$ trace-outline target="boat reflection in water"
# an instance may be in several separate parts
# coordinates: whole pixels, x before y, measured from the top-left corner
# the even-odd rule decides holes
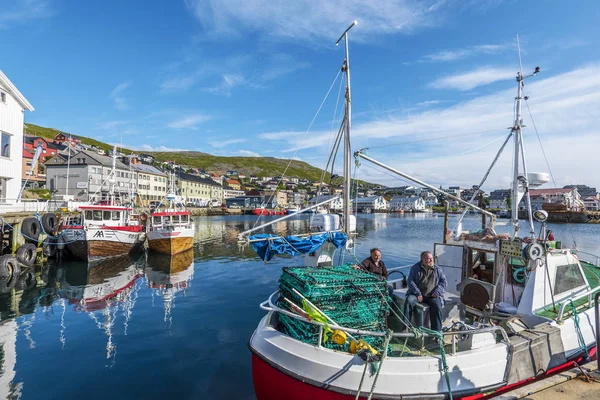
[[[193,266],[194,259],[192,249],[172,256],[152,253],[147,255],[147,266],[144,271],[147,281],[147,286],[153,290],[153,297],[155,294],[162,297],[164,304],[164,321],[171,324],[171,310],[174,305],[174,300],[177,293],[182,291],[184,296],[193,276],[194,271]]]

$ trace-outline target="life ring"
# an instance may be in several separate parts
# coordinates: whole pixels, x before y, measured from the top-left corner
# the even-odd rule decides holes
[[[53,235],[56,230],[58,224],[58,220],[57,216],[53,213],[47,213],[42,216],[41,221],[42,228],[43,228],[45,233],[49,235]]]
[[[21,233],[27,241],[37,243],[41,232],[41,225],[37,218],[33,217],[29,217],[24,219],[21,223]]]
[[[16,258],[18,261],[26,266],[33,266],[35,263],[37,255],[37,245],[30,243],[25,243],[17,249],[16,254]]]

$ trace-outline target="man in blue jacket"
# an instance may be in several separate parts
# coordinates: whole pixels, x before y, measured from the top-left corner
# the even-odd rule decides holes
[[[404,309],[404,313],[409,322],[411,322],[414,309],[417,303],[424,303],[428,305],[429,309],[431,329],[437,331],[441,331],[443,299],[447,283],[445,275],[441,267],[435,264],[432,252],[426,251],[421,254],[421,261],[413,265],[410,270],[408,278],[408,287],[407,296]],[[416,326],[423,326],[422,315],[418,313],[419,317]]]

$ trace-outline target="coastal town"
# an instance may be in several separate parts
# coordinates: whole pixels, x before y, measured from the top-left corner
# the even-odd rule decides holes
[[[343,191],[343,184],[334,181],[314,180],[293,176],[256,176],[233,170],[210,171],[179,164],[172,160],[158,161],[153,154],[106,151],[96,146],[83,143],[79,137],[58,131],[54,138],[35,136],[24,122],[24,111],[34,111],[32,106],[5,75],[0,72],[2,103],[8,105],[1,110],[7,116],[2,118],[2,150],[0,180],[0,201],[7,204],[14,203],[19,196],[20,189],[46,189],[52,201],[99,202],[108,199],[112,185],[109,181],[114,163],[116,173],[114,189],[121,202],[150,206],[163,200],[168,191],[170,179],[174,179],[177,192],[185,206],[195,208],[216,208],[250,210],[259,208],[273,210],[299,209],[329,200]],[[414,186],[392,187],[359,183],[352,197],[352,207],[359,212],[421,212],[440,211],[445,206],[443,197],[429,189]],[[546,204],[551,204],[548,209],[578,212],[597,212],[600,208],[600,197],[597,189],[582,183],[553,188],[536,188],[529,191],[533,209],[541,209]],[[477,187],[449,186],[440,190],[478,205],[480,201],[489,209],[505,213],[510,207],[511,189],[497,189],[486,192]],[[343,210],[343,202],[340,198],[330,202],[329,208],[334,211]],[[449,200],[449,207],[455,211],[458,207],[456,200]],[[519,209],[524,209],[524,198]]]

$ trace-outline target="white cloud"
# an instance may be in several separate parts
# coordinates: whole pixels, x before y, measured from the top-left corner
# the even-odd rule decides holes
[[[188,149],[174,148],[167,147],[162,145],[160,146],[155,146],[157,147],[148,144],[144,144],[134,149],[138,150],[154,152],[166,152],[185,151],[189,151]]]
[[[400,114],[367,122],[353,122],[353,151],[367,146],[367,154],[402,171],[434,184],[478,184],[501,144],[497,141],[472,153],[464,154],[510,133],[506,128],[513,124],[513,100],[516,94],[516,84],[507,84],[508,89],[443,108],[426,109],[406,115]],[[597,159],[597,150],[600,144],[600,65],[593,65],[570,72],[545,78],[541,74],[525,82],[525,94],[531,97],[529,101],[536,125],[558,185],[577,183],[600,187],[600,180],[590,162]],[[320,154],[327,157],[330,132],[313,132],[306,138],[303,132],[283,131],[264,133],[258,137],[281,143],[284,152],[311,149],[298,154],[313,156]],[[524,131],[528,167],[529,171],[548,171],[525,103],[522,117],[527,125]],[[489,187],[507,187],[509,181],[512,145],[508,145],[489,181]],[[359,173],[359,179],[398,185],[398,180],[375,170],[365,161]],[[321,166],[316,160],[314,165]]]
[[[6,29],[10,29],[12,26],[26,23],[31,20],[41,19],[50,17],[54,15],[55,11],[51,6],[51,1],[47,0],[12,0],[6,1],[0,7],[0,30]]]
[[[170,78],[165,81],[161,83],[159,87],[161,92],[167,92],[182,91],[188,89],[197,83],[199,76],[197,73],[193,73],[193,74],[189,76],[177,77]]]
[[[468,48],[449,50],[444,50],[424,56],[418,61],[423,62],[449,62],[464,59],[479,54],[496,54],[508,50],[512,50],[515,48],[515,44],[509,43],[504,44],[489,44],[467,47]]]
[[[194,115],[189,115],[181,117],[167,124],[167,127],[174,129],[197,129],[197,125],[198,125],[211,119],[211,116],[206,115],[202,114],[192,114]]]
[[[246,150],[239,150],[238,153],[240,156],[249,157],[261,157],[261,155],[255,152],[250,151]]]
[[[243,85],[246,81],[244,77],[240,74],[223,74],[221,77],[221,81],[218,85],[211,87],[205,89],[212,93],[226,95],[230,95],[233,88]]]
[[[241,143],[246,141],[246,139],[230,139],[232,140],[216,141],[208,141],[208,144],[215,148],[220,148],[229,146],[233,144]]]
[[[418,27],[434,25],[439,11],[446,4],[445,0],[414,1],[410,0],[381,0],[375,3],[371,3],[360,0],[346,0],[341,7],[339,2],[331,0],[316,1],[308,0],[284,1],[260,0],[184,0],[188,10],[202,25],[208,34],[221,40],[225,37],[239,37],[246,31],[259,33],[265,40],[281,39],[308,42],[337,39],[350,22],[359,17],[360,30],[355,30],[354,36],[360,40],[372,35],[411,31]]]
[[[469,72],[444,77],[436,80],[430,84],[430,87],[441,89],[454,89],[464,91],[470,90],[476,87],[496,82],[502,80],[508,80],[515,77],[517,71],[513,68],[501,68],[486,66],[484,66]]]
[[[113,99],[114,103],[116,109],[120,111],[128,110],[130,107],[127,100],[120,94],[130,87],[132,83],[128,81],[125,81],[116,86],[111,93],[110,97]]]

